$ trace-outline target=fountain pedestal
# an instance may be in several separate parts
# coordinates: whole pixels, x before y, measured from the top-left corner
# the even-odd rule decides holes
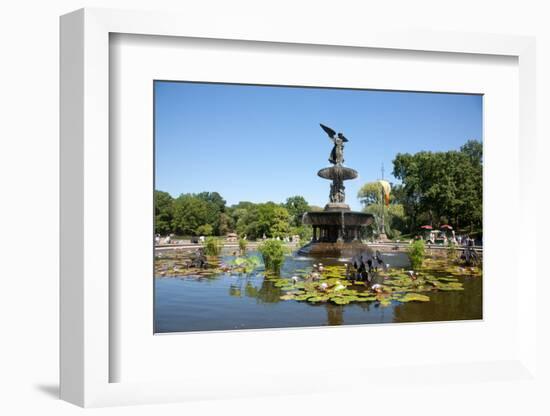
[[[344,181],[357,178],[358,174],[355,170],[340,165],[336,165],[331,167],[322,169],[318,172],[318,176],[332,181],[329,197],[330,201],[325,206],[323,211],[311,211],[303,215],[302,223],[313,226],[313,237],[311,242],[299,250],[300,255],[315,255],[332,257],[351,256],[367,249],[366,245],[362,243],[360,238],[362,229],[374,221],[373,215],[361,212],[351,211],[349,205],[345,203]]]

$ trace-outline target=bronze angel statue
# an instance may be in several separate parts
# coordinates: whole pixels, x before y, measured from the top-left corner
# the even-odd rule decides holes
[[[342,133],[335,134],[337,133],[329,127],[322,124],[320,124],[321,128],[328,134],[329,138],[333,141],[334,145],[329,157],[329,162],[335,165],[341,166],[344,162],[343,153],[344,143],[349,141],[346,139]]]

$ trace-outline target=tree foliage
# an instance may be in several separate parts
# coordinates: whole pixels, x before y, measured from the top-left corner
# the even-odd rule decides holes
[[[285,207],[273,202],[248,205],[248,209],[238,208],[235,213],[236,221],[235,220],[237,234],[246,235],[252,238],[267,237],[283,237],[289,233],[290,227],[290,215]]]
[[[174,233],[181,235],[198,235],[198,228],[202,225],[207,224],[211,218],[211,208],[207,202],[202,199],[198,198],[191,194],[183,194],[174,200],[174,216],[172,224],[172,229]]]
[[[165,235],[170,233],[172,229],[173,213],[173,199],[169,193],[155,190],[154,195],[155,224],[155,233]]]
[[[284,205],[288,212],[290,216],[290,221],[293,226],[297,227],[301,226],[302,222],[302,218],[303,214],[309,210],[309,206],[307,202],[303,196],[295,196],[287,198],[287,199]]]
[[[387,207],[380,204],[373,204],[368,206],[363,209],[363,212],[369,213],[373,215],[376,221],[372,224],[372,232],[377,233],[379,229],[380,231],[382,214],[384,215],[384,221],[385,229],[384,231],[389,238],[397,238],[406,229],[407,225],[403,204],[392,204]]]
[[[378,182],[368,182],[362,186],[358,192],[357,196],[361,203],[365,206],[369,206],[375,204],[381,204],[383,200],[383,190],[381,184]]]
[[[384,191],[380,182],[369,182],[363,185],[358,192],[358,197],[361,203],[364,205],[363,212],[369,213],[373,215],[375,219],[374,223],[370,227],[367,233],[369,235],[375,235],[381,231],[382,217],[384,217],[384,231],[388,237],[395,238],[399,236],[406,227],[406,220],[403,205],[393,202],[386,207],[384,197]]]
[[[371,234],[379,229],[382,213],[384,213],[385,232],[391,238],[395,238],[401,233],[416,232],[421,224],[429,224],[436,228],[444,223],[450,223],[457,229],[469,227],[471,232],[480,231],[482,224],[482,180],[483,146],[479,141],[469,140],[458,151],[436,152],[428,152],[424,151],[413,154],[397,154],[393,162],[393,174],[401,183],[391,185],[392,198],[389,207],[383,207],[383,191],[379,182],[370,182],[363,185],[358,192],[358,198],[364,206],[363,210],[375,216],[375,222],[370,228]]]
[[[237,232],[242,238],[246,235],[248,239],[256,239],[265,236],[269,238],[276,237],[282,238],[297,234],[304,238],[311,237],[311,227],[302,225],[301,221],[303,213],[308,211],[310,207],[302,196],[289,197],[284,203],[280,204],[274,202],[258,203],[242,201],[232,206],[227,206],[225,201],[218,192],[202,192],[197,194],[185,193],[173,199],[167,192],[155,190],[155,232],[165,235],[171,233],[188,236],[198,235],[211,236],[225,235],[230,232]]]
[[[433,226],[439,226],[443,221],[452,223],[457,228],[468,226],[473,230],[481,228],[482,216],[482,143],[471,140],[461,147],[459,151],[435,152],[421,152],[414,154],[397,154],[393,162],[394,166],[393,175],[403,183],[394,189],[394,198],[404,206],[405,212],[410,219],[409,223],[411,230],[420,225],[420,221],[425,221]]]

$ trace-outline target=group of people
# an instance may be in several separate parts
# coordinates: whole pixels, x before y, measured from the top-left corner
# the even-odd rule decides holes
[[[285,236],[281,238],[282,237],[277,236],[272,238],[276,240],[282,241],[285,243],[299,243],[300,239],[300,236],[298,235],[294,235],[292,236]],[[262,240],[266,240],[268,239],[264,232],[262,239]]]
[[[155,233],[155,245],[163,245],[172,244],[173,242],[173,240],[174,234],[169,234],[169,235],[165,237],[161,237],[161,235],[157,233],[156,235]]]
[[[457,244],[461,246],[474,246],[475,244],[475,240],[468,235],[464,236],[460,235],[458,236],[457,237]]]
[[[475,246],[475,240],[468,235],[455,235],[454,230],[449,237],[444,232],[439,235],[432,231],[426,237],[425,241],[429,244],[435,244],[439,241],[444,245],[449,245],[453,244],[461,246]],[[424,240],[424,237],[421,235],[417,235],[414,240]]]

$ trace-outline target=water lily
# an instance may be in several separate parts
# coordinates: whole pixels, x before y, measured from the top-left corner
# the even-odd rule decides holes
[[[380,284],[375,284],[370,288],[374,291],[378,293],[384,292],[383,291],[383,286]]]

